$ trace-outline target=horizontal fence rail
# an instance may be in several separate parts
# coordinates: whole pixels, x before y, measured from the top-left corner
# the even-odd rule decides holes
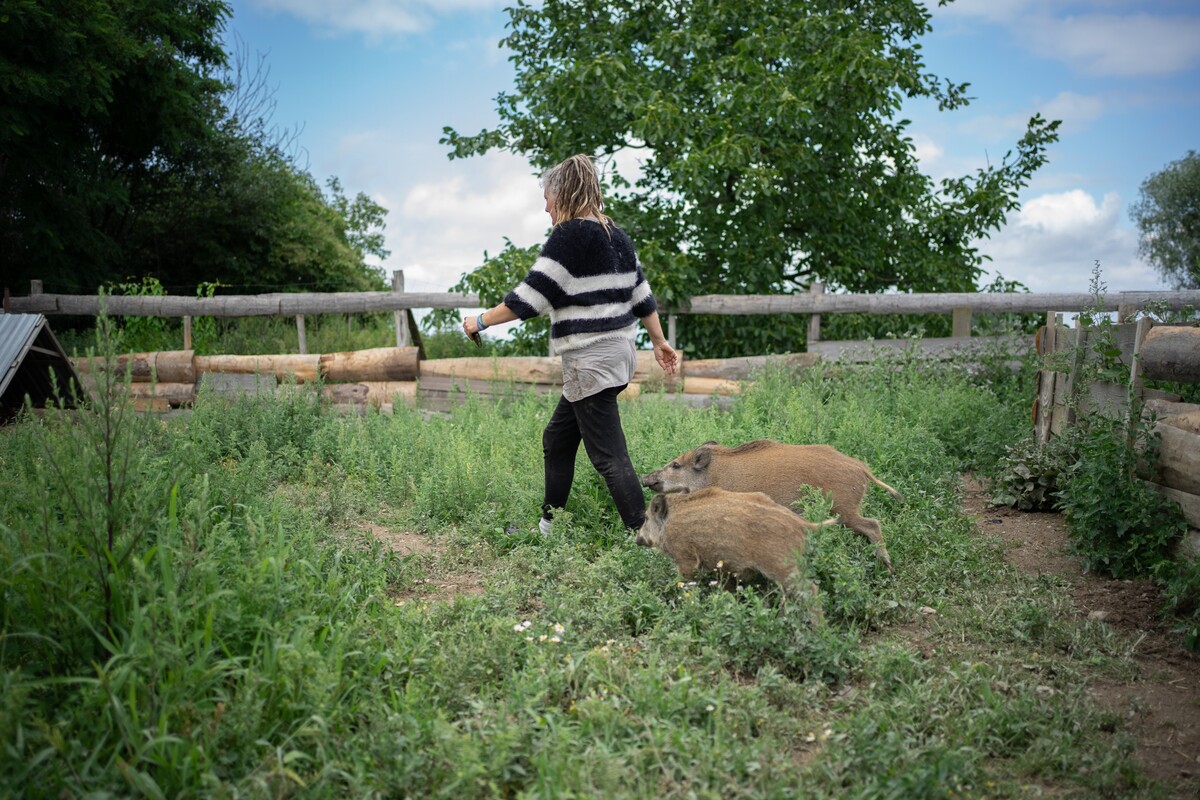
[[[1119,292],[1098,297],[1085,293],[979,293],[835,294],[802,293],[787,295],[700,295],[684,305],[663,310],[670,314],[752,315],[793,313],[804,314],[856,313],[877,314],[951,313],[961,308],[979,313],[1073,312],[1086,310],[1117,311],[1155,306],[1173,310],[1200,307],[1200,290]],[[286,293],[259,295],[232,295],[201,298],[181,296],[108,296],[102,299],[108,315],[168,317],[197,316],[222,317],[275,316],[398,311],[425,308],[443,309],[476,308],[482,304],[474,294],[382,291],[378,292]],[[25,297],[9,297],[9,311],[16,313],[99,315],[102,297],[90,295],[33,294]]]
[[[1061,311],[1066,312],[1094,309],[1100,311],[1117,311],[1124,307],[1146,308],[1151,305],[1161,305],[1171,310],[1200,306],[1200,290],[1154,292],[1150,291],[1122,292],[1098,298],[1086,293],[949,293],[873,294],[711,295],[694,296],[687,307],[671,309],[672,313],[736,315],[794,313],[813,314],[836,313],[898,314],[950,313],[959,308],[981,313],[993,313]]]
[[[231,295],[200,298],[183,296],[107,296],[102,299],[107,314],[118,316],[178,317],[185,316],[231,317],[308,315],[331,313],[352,313],[398,311],[416,308],[438,308],[449,309],[478,307],[478,296],[456,293],[383,292],[285,293],[258,295]],[[10,312],[94,316],[100,313],[101,297],[90,295],[62,295],[49,293],[9,298]]]

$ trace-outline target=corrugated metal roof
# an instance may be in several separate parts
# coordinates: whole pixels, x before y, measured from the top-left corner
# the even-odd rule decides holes
[[[22,407],[27,394],[38,408],[56,397],[55,385],[59,394],[69,401],[68,387],[71,380],[79,381],[71,363],[51,331],[44,315],[38,314],[0,314],[0,422],[8,419]]]

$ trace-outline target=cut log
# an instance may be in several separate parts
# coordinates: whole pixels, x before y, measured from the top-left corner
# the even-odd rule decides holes
[[[336,405],[354,404],[365,405],[368,401],[368,388],[361,384],[344,384],[329,384],[322,387],[322,399]]]
[[[1141,367],[1143,377],[1148,379],[1192,383],[1200,383],[1200,327],[1164,325],[1155,327],[1146,333],[1141,344]]]
[[[1153,429],[1161,436],[1159,457],[1157,466],[1158,472],[1157,482],[1170,488],[1200,496],[1200,434],[1169,425],[1167,420],[1160,420]]]
[[[326,354],[318,356],[320,373],[325,380],[331,383],[373,381],[415,380],[418,374],[418,347],[385,347]]]
[[[562,366],[560,357],[508,357],[502,358],[469,357],[428,360],[419,362],[419,374],[422,379],[430,377],[454,377],[473,380],[522,382],[552,385],[562,385]]]
[[[194,383],[130,383],[130,395],[136,399],[143,398],[162,398],[172,407],[189,406],[193,404],[196,392]]]
[[[366,401],[373,406],[380,407],[385,404],[390,405],[401,403],[411,405],[415,403],[417,394],[417,381],[365,381],[357,384],[366,388]]]
[[[197,374],[220,373],[227,374],[270,375],[279,381],[285,381],[290,377],[299,383],[312,382],[318,378],[321,355],[299,355],[286,354],[282,355],[231,355],[197,356],[194,361]]]
[[[1180,402],[1173,402],[1161,399],[1151,398],[1145,401],[1143,409],[1143,415],[1153,412],[1159,418],[1178,414],[1182,414],[1200,411],[1200,404]]]
[[[661,388],[667,391],[676,391],[682,382],[682,377],[685,365],[684,351],[676,349],[677,361],[675,373],[668,376],[657,363],[652,350],[638,350],[636,354],[636,366],[633,382],[640,383],[645,389]]]
[[[738,382],[716,378],[694,377],[688,376],[683,377],[682,388],[683,393],[706,396],[714,394],[728,396],[740,394],[742,389]]]
[[[168,383],[195,383],[196,373],[194,362],[194,353],[191,349],[180,351],[162,351],[128,354],[117,357],[116,362],[117,373],[122,375],[128,364],[133,382],[150,382],[157,376],[158,381]],[[71,361],[80,373],[92,372],[103,367],[103,359],[82,357]]]
[[[720,359],[710,359],[692,360],[688,362],[686,377],[709,378],[717,378],[727,380],[744,380],[752,377],[753,373],[766,367],[780,367],[791,370],[797,370],[811,367],[820,362],[820,356],[816,353],[787,354]]]

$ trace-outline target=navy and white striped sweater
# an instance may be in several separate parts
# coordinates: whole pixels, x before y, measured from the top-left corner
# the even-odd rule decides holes
[[[551,321],[551,338],[556,352],[571,351],[605,338],[634,337],[638,320],[657,310],[657,305],[637,258],[632,242],[626,233],[614,225],[607,230],[597,221],[577,218],[563,222],[554,227],[531,270],[524,280],[504,298],[504,302],[522,321],[549,312]]]

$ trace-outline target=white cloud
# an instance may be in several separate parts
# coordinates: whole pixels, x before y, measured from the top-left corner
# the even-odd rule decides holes
[[[1045,20],[1022,28],[1033,52],[1043,57],[1059,59],[1082,73],[1095,76],[1129,77],[1166,76],[1186,71],[1200,63],[1200,17],[1155,16],[1141,13],[1132,15],[1087,15]]]
[[[922,134],[913,134],[912,138],[914,147],[914,154],[916,158],[926,172],[932,171],[944,154],[944,149],[929,136]]]
[[[334,36],[349,34],[364,34],[373,39],[414,33],[428,29],[438,17],[457,11],[488,10],[503,6],[503,0],[339,0],[333,3],[326,0],[251,0],[258,7],[292,15],[306,21],[317,35]]]
[[[1079,188],[1059,193],[1044,194],[1027,201],[1006,228],[991,238],[977,243],[981,252],[992,257],[985,265],[991,277],[1001,273],[1006,278],[1019,281],[1034,292],[1088,292],[1093,267],[1098,261],[1102,280],[1110,292],[1166,289],[1158,275],[1137,257],[1137,237],[1133,229],[1120,226],[1122,206],[1118,193],[1108,192],[1098,204],[1092,195]]]
[[[934,11],[935,24],[982,19],[1008,29],[1015,39],[1036,55],[1060,61],[1081,74],[1111,77],[1160,77],[1181,73],[1200,65],[1200,16],[1172,13],[1174,8],[1188,8],[1187,4],[1161,4],[1148,13],[1145,3],[1132,0],[1092,0],[1083,2],[1064,0],[958,0]]]
[[[503,249],[506,236],[519,248],[542,242],[550,225],[536,176],[525,160],[508,154],[492,153],[482,157],[451,162],[432,177],[403,188],[399,204],[388,216],[387,245],[392,252],[386,269],[405,269],[406,287],[416,291],[447,291],[463,274],[481,266],[484,251],[493,256]]]

